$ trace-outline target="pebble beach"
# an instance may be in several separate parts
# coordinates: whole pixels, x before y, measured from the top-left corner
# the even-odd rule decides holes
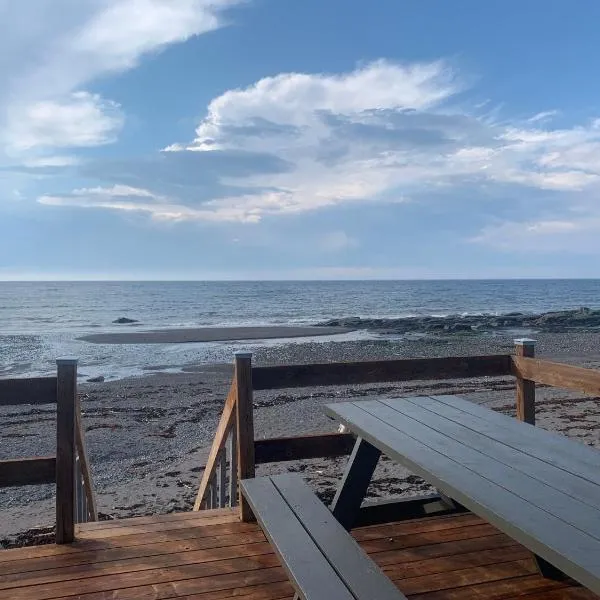
[[[194,365],[185,364],[179,373],[154,373],[150,370],[145,376],[97,383],[82,383],[79,388],[85,432],[101,518],[105,519],[188,510],[192,506],[208,452],[232,375],[232,363]],[[377,396],[389,397],[435,393],[459,394],[472,401],[514,415],[515,401],[514,379],[507,377],[444,381],[424,381],[266,391],[255,393],[255,429],[257,438],[335,431],[338,426],[324,415],[322,404],[358,397]],[[257,365],[509,353],[514,350],[512,330],[491,335],[454,333],[419,337],[394,337],[346,341],[306,340],[256,348],[252,361]],[[0,489],[0,543],[3,547],[50,540],[54,513],[54,491],[52,486]],[[583,394],[539,386],[537,394],[538,425],[577,439],[586,444],[600,447],[600,401]],[[52,454],[55,434],[54,409],[50,406],[2,407],[0,439],[1,458]],[[600,368],[600,331],[536,332],[536,356],[592,368]],[[346,458],[280,463],[260,466],[258,472],[299,471],[325,501],[332,497],[344,467]],[[383,458],[367,495],[372,498],[413,495],[431,490],[426,483]]]

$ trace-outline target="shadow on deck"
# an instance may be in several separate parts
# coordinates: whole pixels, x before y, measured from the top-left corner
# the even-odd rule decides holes
[[[191,600],[213,600],[233,597],[248,600],[273,600],[293,597],[293,588],[257,524],[240,522],[237,509],[214,510],[82,524],[78,526],[77,542],[71,545],[50,545],[0,551],[0,597],[12,600],[164,600],[172,598]],[[410,599],[435,600],[521,598],[527,600],[587,600],[599,597],[573,583],[545,579],[538,574],[531,553],[478,517],[470,514],[431,517],[354,529],[353,536]]]

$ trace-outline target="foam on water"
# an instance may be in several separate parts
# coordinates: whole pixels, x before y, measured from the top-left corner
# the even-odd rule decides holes
[[[127,330],[217,326],[308,325],[345,316],[360,316],[364,318],[399,318],[413,316],[443,316],[453,314],[500,314],[519,311],[529,313],[584,307],[600,308],[600,280],[506,280],[502,281],[358,281],[316,282],[88,282],[20,283],[0,282],[0,376],[23,376],[53,372],[55,358],[66,355],[80,357],[80,371],[86,378],[95,376],[116,377],[142,373],[148,365],[164,365],[165,369],[174,370],[191,363],[229,362],[234,349],[253,349],[262,344],[282,344],[288,340],[157,345],[97,345],[77,340],[81,335]],[[362,332],[343,336],[309,339],[323,342],[333,339],[359,339],[373,335]],[[117,325],[112,322],[119,317],[129,317],[139,322],[132,325]],[[306,343],[301,337],[292,343]]]

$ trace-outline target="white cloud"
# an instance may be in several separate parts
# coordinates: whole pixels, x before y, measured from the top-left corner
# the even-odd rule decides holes
[[[221,10],[244,0],[76,0],[28,0],[24,2],[5,2],[0,5],[0,114],[0,158],[0,164],[33,161],[41,155],[52,154],[55,148],[96,146],[114,141],[123,123],[123,115],[115,103],[85,91],[85,86],[99,77],[135,67],[146,54],[159,51],[166,46],[215,29],[221,25]]]
[[[156,195],[145,189],[116,185],[110,188],[84,188],[73,190],[71,194],[59,195],[43,195],[37,199],[40,204],[49,206],[70,207],[93,209],[100,209],[145,214],[157,221],[169,222],[188,221],[211,222],[231,221],[244,222],[255,222],[259,219],[250,211],[242,212],[234,207],[229,208],[225,206],[214,209],[196,209],[176,202],[167,197]]]
[[[67,147],[89,147],[113,142],[123,123],[123,116],[118,105],[113,102],[103,100],[98,95],[85,92],[76,92],[61,100],[46,100],[9,109],[7,128],[4,133],[7,154],[12,155],[40,149],[59,149]],[[57,166],[56,159],[53,166]]]
[[[549,110],[547,111],[543,111],[536,114],[528,119],[528,123],[544,123],[549,121],[560,114],[558,110]]]
[[[555,111],[540,112],[525,120],[493,117],[486,104],[477,108],[456,93],[465,89],[462,77],[445,61],[409,64],[378,60],[345,73],[286,73],[264,78],[245,88],[229,90],[211,101],[191,143],[175,143],[164,150],[159,170],[155,158],[147,161],[146,169],[135,166],[135,176],[127,176],[128,163],[95,171],[96,176],[108,182],[137,183],[164,198],[160,209],[141,198],[98,202],[78,193],[60,196],[60,203],[128,211],[137,210],[161,219],[174,212],[179,220],[256,222],[268,217],[296,214],[334,206],[370,202],[403,202],[408,198],[415,202],[428,194],[467,189],[476,198],[480,189],[522,190],[522,194],[543,191],[566,200],[600,192],[600,120],[593,120],[566,129],[549,126]],[[570,220],[561,214],[548,214],[547,221]],[[191,181],[199,173],[205,175],[195,188]],[[265,169],[269,157],[282,163]],[[165,181],[171,185],[165,194]],[[590,208],[582,205],[583,214]]]

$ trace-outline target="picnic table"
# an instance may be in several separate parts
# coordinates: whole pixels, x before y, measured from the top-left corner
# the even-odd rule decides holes
[[[338,521],[349,530],[357,515],[381,452],[432,484],[443,494],[483,518],[533,552],[541,572],[548,576],[559,577],[566,574],[596,593],[600,593],[600,452],[583,444],[501,414],[455,396],[424,396],[392,399],[386,398],[328,404],[325,412],[357,435],[357,440],[331,508]]]

